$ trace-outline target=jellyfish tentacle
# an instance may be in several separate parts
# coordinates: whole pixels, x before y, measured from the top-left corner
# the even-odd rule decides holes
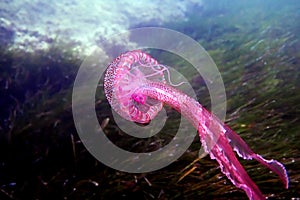
[[[176,84],[171,81],[171,77],[170,72],[167,66],[166,66],[159,64],[157,65],[151,66],[154,71],[157,71],[157,73],[154,73],[149,75],[145,75],[145,79],[146,78],[153,76],[157,74],[163,74],[164,71],[166,71],[167,75],[167,79],[169,84],[175,87],[177,87],[183,84],[184,84],[188,83],[184,81],[177,84]],[[154,67],[157,67],[158,66],[162,68],[159,70]]]

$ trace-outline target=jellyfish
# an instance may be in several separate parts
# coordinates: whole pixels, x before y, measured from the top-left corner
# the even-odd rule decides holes
[[[110,63],[107,68],[104,79],[104,89],[106,97],[111,106],[119,115],[128,120],[140,123],[148,123],[157,116],[165,103],[182,114],[197,130],[202,144],[206,153],[210,155],[211,159],[215,159],[218,163],[223,174],[237,187],[244,190],[249,199],[265,199],[263,194],[249,176],[234,154],[234,150],[242,159],[255,159],[278,175],[283,183],[285,188],[288,188],[289,181],[286,169],[281,163],[273,159],[269,160],[265,159],[261,155],[254,153],[242,138],[228,126],[225,124],[212,113],[207,110],[196,100],[177,89],[175,84],[170,83],[170,74],[167,66],[162,65],[148,54],[139,50],[135,50],[121,54]],[[167,72],[168,83],[164,76]]]

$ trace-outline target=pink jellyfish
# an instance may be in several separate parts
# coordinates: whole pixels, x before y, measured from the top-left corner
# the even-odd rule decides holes
[[[200,139],[205,151],[210,154],[210,157],[218,162],[222,171],[235,186],[245,191],[249,199],[266,199],[257,186],[251,179],[243,167],[238,160],[233,151],[236,151],[238,155],[244,159],[254,159],[270,169],[278,175],[287,189],[288,187],[288,176],[285,167],[279,162],[273,159],[267,160],[252,151],[243,139],[214,115],[208,111],[199,103],[194,99],[188,96],[172,86],[167,84],[164,75],[165,71],[168,75],[169,80],[171,78],[167,67],[160,64],[149,55],[141,51],[137,50],[124,53],[117,57],[108,67],[104,79],[104,87],[106,96],[112,108],[125,119],[140,123],[149,123],[158,113],[162,109],[164,102],[182,114],[197,129]]]

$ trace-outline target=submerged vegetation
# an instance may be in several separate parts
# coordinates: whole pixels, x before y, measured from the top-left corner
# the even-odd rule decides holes
[[[143,199],[223,199],[227,198],[236,199],[246,198],[242,191],[234,187],[231,183],[220,171],[218,164],[207,156],[201,160],[197,159],[200,144],[198,136],[186,153],[179,159],[167,167],[151,173],[139,174],[124,173],[107,167],[93,158],[80,141],[75,128],[72,115],[71,102],[72,88],[77,71],[82,61],[74,47],[55,40],[53,46],[47,50],[31,53],[27,53],[20,50],[9,50],[6,46],[0,50],[0,102],[1,106],[0,117],[0,199],[132,199],[133,197]],[[278,177],[253,161],[241,161],[262,192],[272,199],[300,197],[300,148],[300,102],[300,45],[299,6],[279,4],[269,11],[267,5],[263,5],[259,8],[254,5],[241,9],[242,5],[231,8],[212,0],[221,8],[213,9],[208,5],[200,14],[191,14],[189,20],[180,24],[170,24],[166,26],[184,33],[199,41],[208,51],[219,68],[226,88],[228,108],[227,123],[240,134],[253,150],[267,158],[274,158],[285,165],[290,177],[290,189],[284,189]],[[166,144],[177,130],[177,125],[168,121],[159,139],[138,141],[128,137],[114,124],[107,101],[103,99],[96,102],[96,109],[99,113],[98,118],[100,123],[105,123],[107,118],[111,119],[105,126],[105,132],[110,139],[125,149],[131,149],[133,145],[136,152],[150,151]],[[192,84],[198,87],[197,94],[204,105],[209,105],[210,100],[200,79],[193,77]],[[170,120],[178,120],[176,113],[167,107],[167,111],[171,114]],[[103,96],[103,91],[99,91],[99,96]]]

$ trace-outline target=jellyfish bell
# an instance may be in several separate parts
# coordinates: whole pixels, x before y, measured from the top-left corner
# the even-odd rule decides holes
[[[160,112],[163,106],[163,103],[157,100],[142,94],[137,93],[136,91],[141,85],[145,85],[149,81],[166,83],[163,71],[166,69],[154,59],[147,54],[138,50],[124,53],[117,57],[107,68],[104,80],[104,88],[106,96],[112,108],[120,115],[126,119],[134,122],[148,124]]]

